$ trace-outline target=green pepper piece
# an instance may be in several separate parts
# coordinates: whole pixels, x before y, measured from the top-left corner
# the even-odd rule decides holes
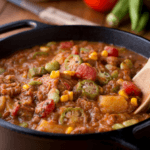
[[[118,73],[119,75],[118,70],[114,70],[111,74],[111,77],[114,78],[118,78]]]
[[[49,42],[45,45],[49,47],[56,44],[56,42],[52,41],[50,42]]]
[[[55,104],[59,102],[60,97],[59,94],[59,90],[54,88],[53,88],[49,91],[48,95],[48,99],[53,99],[55,103]]]
[[[29,77],[42,76],[42,75],[47,73],[47,72],[44,67],[39,67],[37,68],[33,68],[29,69],[29,74],[28,72]]]
[[[35,85],[41,85],[43,83],[39,81],[31,81],[27,84],[34,86]]]
[[[85,52],[89,52],[91,50],[84,48],[80,48],[80,53],[81,51]]]
[[[22,123],[20,123],[19,126],[26,128],[28,127],[28,123],[24,122]]]
[[[99,94],[99,89],[98,85],[94,84],[96,83],[90,80],[84,80],[81,82],[82,86],[82,95],[88,97],[89,99],[93,99],[97,97]]]
[[[1,68],[0,69],[0,73],[1,75],[4,71],[5,73],[5,69]]]
[[[49,54],[46,52],[35,52],[33,55],[33,59],[35,59],[38,54],[40,56],[43,55],[47,56]]]
[[[77,122],[78,120],[78,113],[76,116],[76,112],[80,112],[81,113],[81,117],[84,117],[84,113],[83,109],[78,107],[74,108],[73,107],[69,107],[65,109],[61,115],[59,121],[60,124],[64,124],[64,118],[65,118],[67,113],[70,112],[71,112],[71,118],[70,118],[73,122]]]
[[[59,62],[55,60],[56,61],[53,61],[49,63],[48,62],[45,66],[45,68],[49,73],[54,70],[59,70],[60,66]]]
[[[70,61],[71,63],[72,64],[78,63],[80,65],[82,62],[81,57],[80,59],[79,55],[74,55],[72,54],[70,55],[66,58],[64,62],[65,64],[65,69],[67,70],[71,69],[69,67]],[[74,62],[75,63],[72,62],[73,60]]]
[[[105,72],[101,73],[103,72],[99,72],[98,75],[98,79],[100,83],[100,84],[104,85],[108,83],[112,78],[109,73]]]

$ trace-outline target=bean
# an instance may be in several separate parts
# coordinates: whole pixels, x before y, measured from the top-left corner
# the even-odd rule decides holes
[[[125,127],[123,124],[117,123],[113,125],[112,128],[113,129],[115,130],[120,129]]]
[[[55,104],[59,102],[60,97],[59,94],[59,90],[54,88],[53,88],[49,91],[48,95],[48,99],[53,99],[55,103]]]
[[[138,121],[137,119],[129,119],[131,120],[124,121],[123,124],[126,128],[127,127],[135,124],[139,122]]]
[[[26,128],[28,127],[28,123],[24,122],[22,123],[20,123],[19,126]]]
[[[27,84],[32,85],[41,85],[43,83],[39,81],[31,81]]]
[[[50,74],[50,72],[55,70],[59,70],[60,66],[59,62],[55,60],[56,61],[53,61],[49,63],[48,62],[45,66],[45,68]]]

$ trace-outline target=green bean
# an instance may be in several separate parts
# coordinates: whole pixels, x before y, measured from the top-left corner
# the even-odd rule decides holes
[[[43,55],[47,56],[49,54],[46,52],[35,52],[33,55],[33,59],[35,59],[38,54],[40,56]]]
[[[131,26],[132,30],[135,30],[138,24],[140,16],[142,5],[142,3],[143,5],[142,0],[129,0],[129,13],[131,21]]]
[[[54,70],[59,70],[60,66],[59,62],[55,60],[56,61],[53,61],[49,63],[48,62],[45,66],[45,68],[49,73]]]
[[[27,84],[32,85],[34,86],[35,85],[41,85],[43,83],[39,81],[31,81]]]
[[[0,73],[1,75],[4,71],[5,73],[5,69],[1,68],[0,69]]]
[[[54,88],[53,88],[49,91],[48,95],[48,99],[53,99],[55,103],[55,104],[59,102],[60,97],[59,94],[59,90]]]
[[[33,68],[29,69],[28,77],[29,75],[29,77],[42,76],[42,75],[47,73],[47,72],[44,67],[39,67],[37,68]]]
[[[141,17],[137,26],[135,30],[135,32],[138,32],[142,31],[145,27],[149,19],[149,14],[150,16],[149,12],[144,12]]]
[[[113,125],[112,128],[113,129],[115,130],[120,129],[125,127],[125,126],[119,123],[117,123]]]
[[[129,9],[129,5],[128,1],[133,1],[131,0],[119,0],[117,4],[115,6],[111,12],[111,13],[108,14],[106,18],[106,21],[109,26],[114,27],[112,26],[117,26],[123,17],[127,14]]]
[[[51,46],[56,44],[56,42],[52,41],[50,42],[48,42],[46,46],[50,47]]]
[[[134,124],[138,123],[138,120],[136,119],[131,119],[126,121],[125,122],[124,120],[123,125],[127,127],[128,126],[134,125]]]
[[[28,123],[24,122],[22,123],[20,123],[19,126],[26,128],[28,127]]]

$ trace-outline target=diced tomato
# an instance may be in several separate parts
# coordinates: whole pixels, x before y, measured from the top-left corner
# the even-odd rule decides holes
[[[140,96],[141,94],[141,90],[132,82],[128,81],[124,81],[122,87],[123,85],[123,88],[127,95],[128,94],[130,96]]]
[[[108,52],[108,56],[111,56],[118,57],[118,50],[117,49],[110,46],[105,46],[104,49],[105,50]]]
[[[64,82],[64,84],[67,90],[70,90],[71,87],[70,86],[68,83]]]
[[[79,54],[79,51],[77,50],[72,50],[72,54],[77,55]]]
[[[49,114],[54,110],[55,106],[54,100],[50,99],[52,100],[46,100],[38,104],[35,110],[36,113],[39,114],[40,117],[43,118],[47,116]]]
[[[19,105],[18,101],[11,113],[12,116],[17,116],[17,114],[20,108],[20,103]]]
[[[83,79],[87,79],[95,81],[96,79],[96,73],[97,75],[95,68],[92,67],[87,65],[88,64],[83,63],[80,65],[79,66],[76,71],[75,76],[76,74],[76,77]]]
[[[60,44],[60,48],[64,49],[71,48],[73,46],[73,42],[61,42]]]

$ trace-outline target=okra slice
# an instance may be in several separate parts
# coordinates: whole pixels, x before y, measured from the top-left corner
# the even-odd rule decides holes
[[[47,56],[49,54],[47,52],[43,52],[39,51],[41,52],[35,52],[33,55],[33,59],[35,59],[37,55],[40,56],[45,55],[43,56]]]
[[[129,59],[125,59],[120,65],[120,69],[132,69],[133,68],[133,64],[131,60]]]
[[[98,79],[100,83],[100,84],[104,85],[108,83],[112,78],[109,73],[105,72],[99,72],[98,75]]]
[[[64,64],[65,62],[65,68],[66,70],[70,70],[72,66],[78,64],[76,65],[80,65],[82,62],[82,60],[79,55],[74,55],[72,54],[66,58]]]
[[[74,123],[78,121],[79,117],[83,117],[82,118],[84,117],[84,112],[82,108],[78,107],[72,108],[74,107],[69,107],[65,109],[61,115],[59,121],[60,124],[64,124],[64,120],[66,119],[70,119],[71,122]]]

